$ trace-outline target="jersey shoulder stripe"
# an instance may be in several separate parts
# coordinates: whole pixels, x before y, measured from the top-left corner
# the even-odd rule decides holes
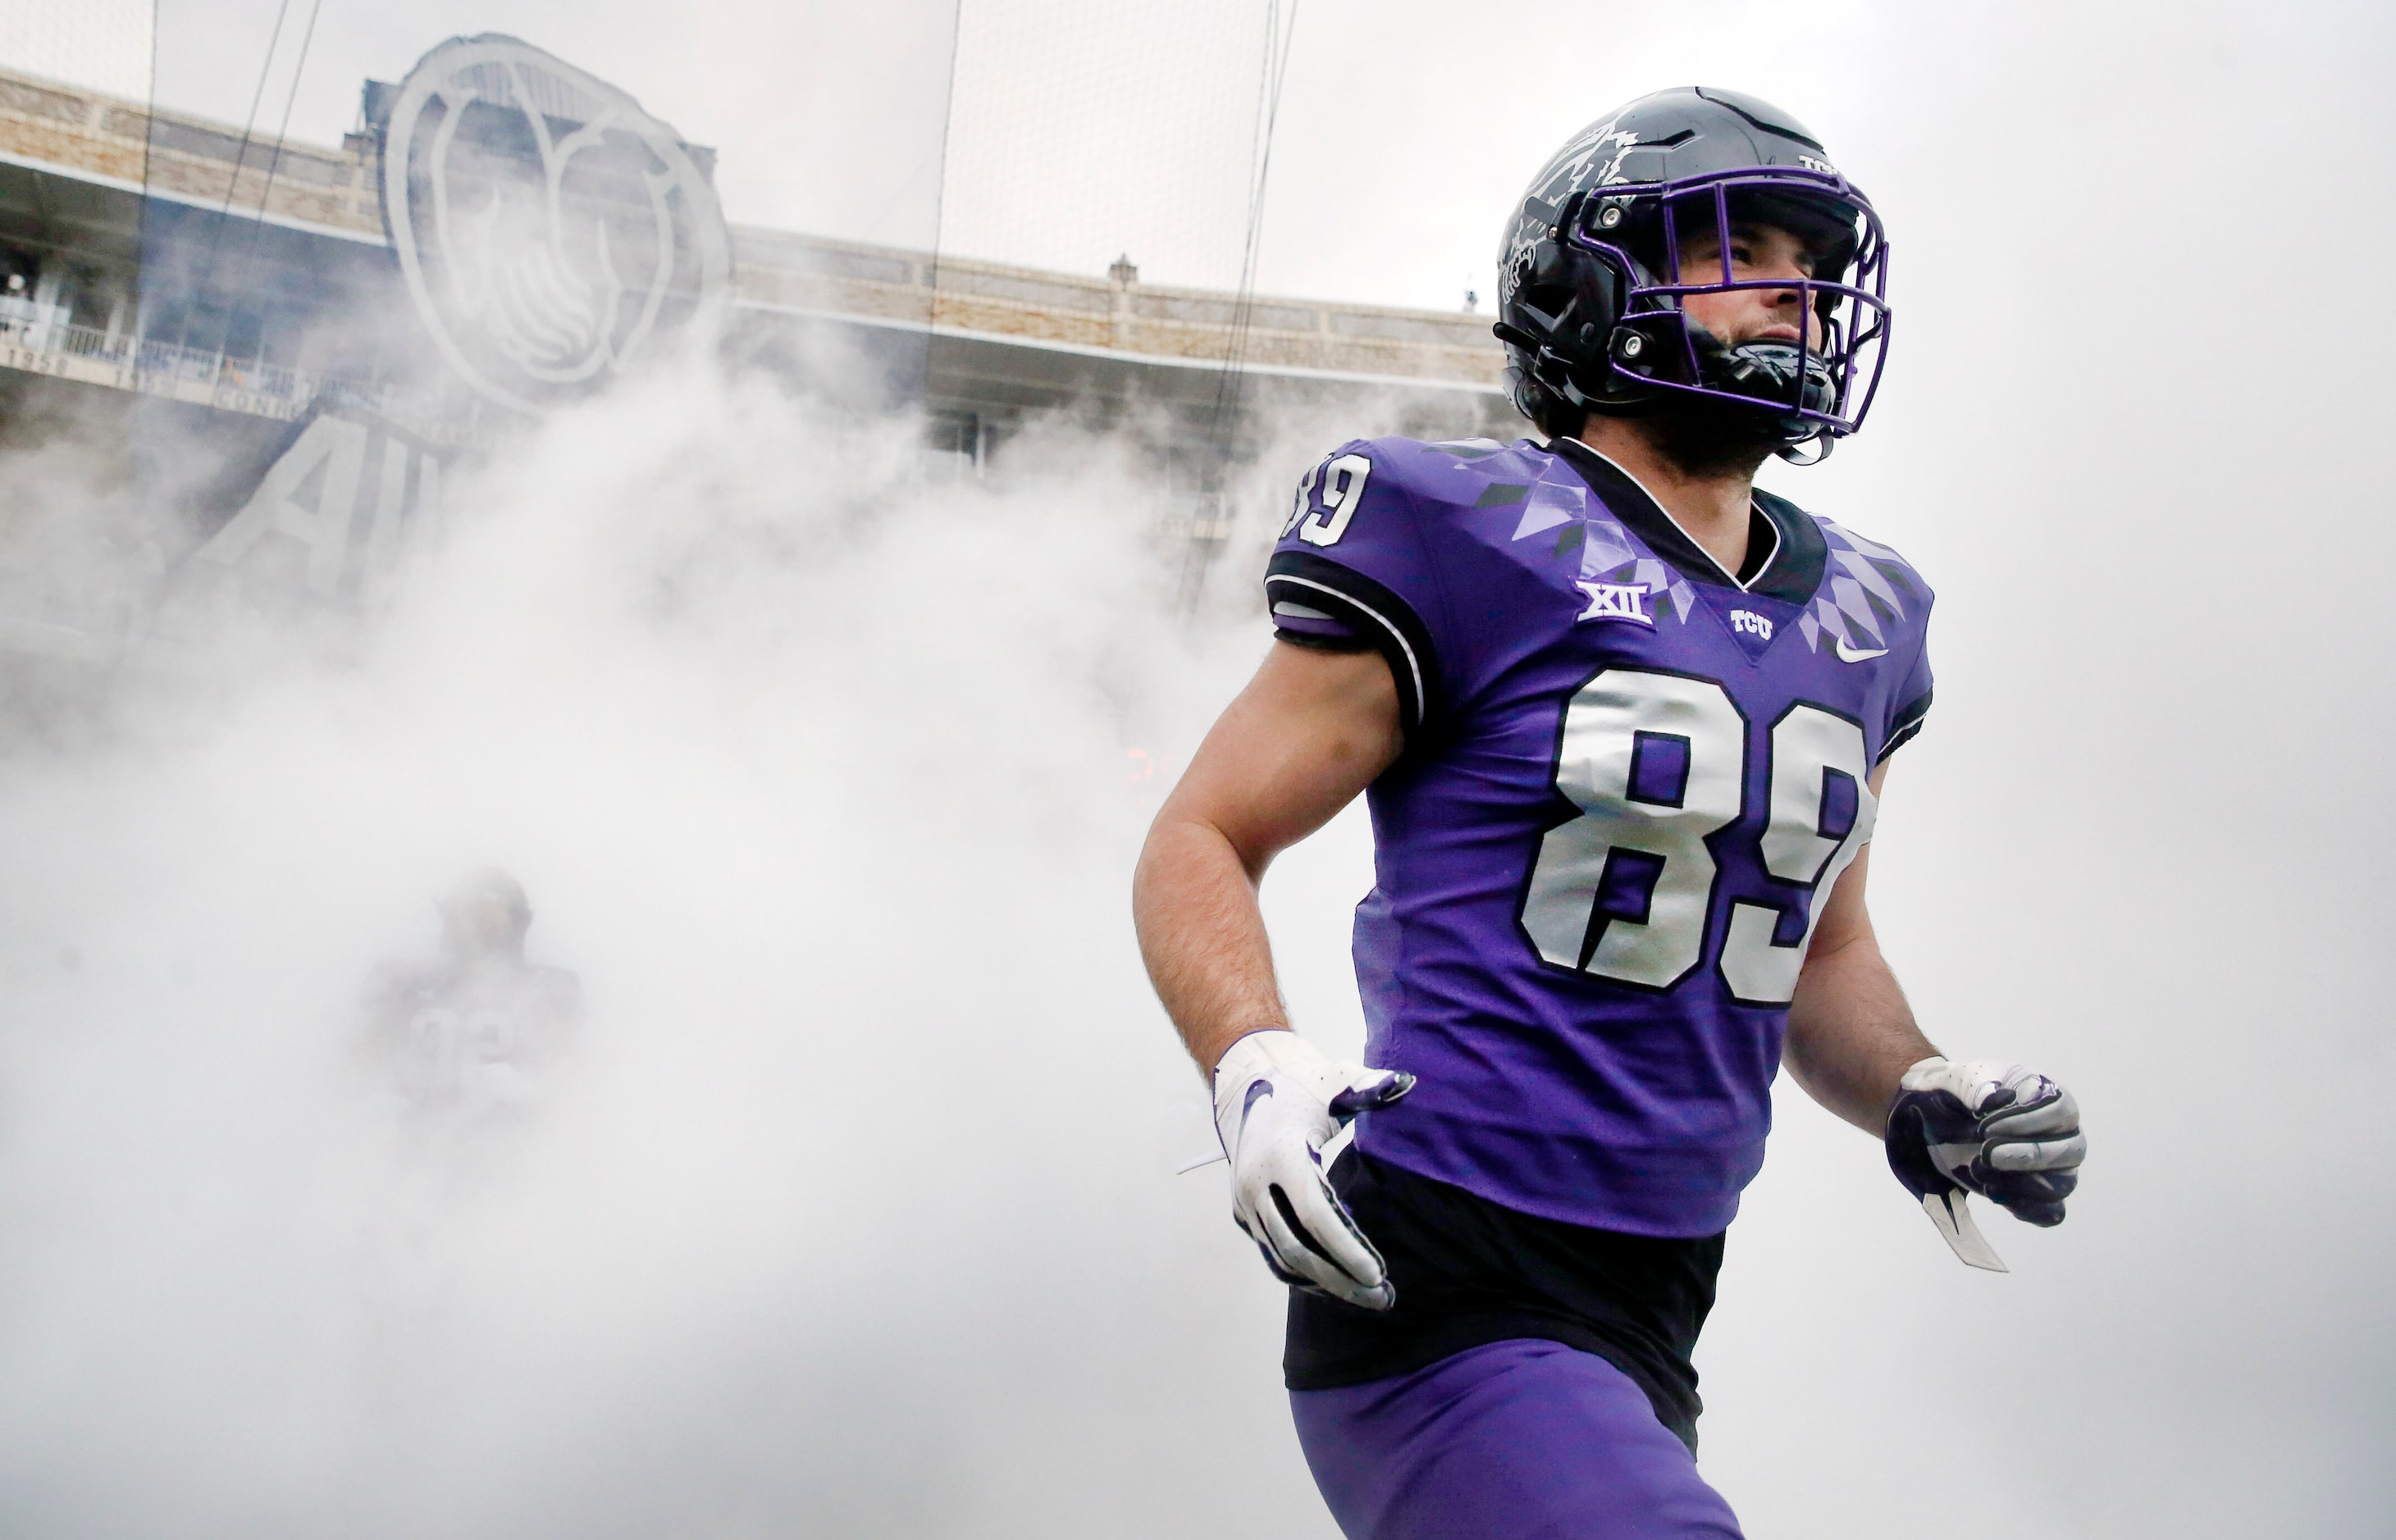
[[[1269,564],[1265,584],[1280,629],[1303,644],[1321,644],[1326,638],[1324,628],[1299,628],[1290,622],[1319,618],[1385,657],[1399,692],[1402,729],[1411,743],[1438,711],[1439,658],[1429,631],[1405,599],[1367,576],[1324,558],[1300,551],[1276,552]]]

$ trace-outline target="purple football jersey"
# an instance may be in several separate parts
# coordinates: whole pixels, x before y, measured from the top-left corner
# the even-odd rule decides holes
[[[1532,1215],[1640,1234],[1684,1238],[1720,1231],[1760,1166],[1790,1000],[1822,898],[1871,834],[1870,769],[1919,728],[1932,694],[1923,642],[1931,591],[1896,553],[1759,491],[1746,571],[1725,574],[1623,470],[1575,441],[1431,444],[1388,439],[1348,444],[1306,476],[1265,580],[1276,627],[1288,641],[1378,648],[1397,679],[1407,751],[1370,790],[1378,882],[1358,909],[1353,949],[1368,1025],[1368,1062],[1419,1077],[1407,1099],[1360,1120],[1358,1145],[1375,1157]]]

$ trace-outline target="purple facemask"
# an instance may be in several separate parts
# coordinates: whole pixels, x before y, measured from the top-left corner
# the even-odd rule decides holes
[[[1888,248],[1878,217],[1864,195],[1838,173],[1793,167],[1752,167],[1657,183],[1595,187],[1568,212],[1564,235],[1573,246],[1627,270],[1632,281],[1608,352],[1617,373],[1679,396],[1777,406],[1787,416],[1791,445],[1852,432],[1861,424],[1876,390],[1890,332],[1891,312],[1885,300]],[[1685,316],[1684,297],[1743,290],[1795,291],[1820,333],[1797,342],[1762,340],[1728,347]],[[1824,255],[1830,277],[1738,279],[1733,276],[1731,232],[1739,224],[1778,224]],[[1679,257],[1685,242],[1710,231],[1721,254],[1719,266],[1685,272]]]

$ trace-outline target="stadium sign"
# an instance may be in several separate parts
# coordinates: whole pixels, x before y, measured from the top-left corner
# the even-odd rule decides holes
[[[396,593],[406,555],[439,517],[445,461],[439,446],[353,401],[320,396],[304,419],[289,428],[279,453],[237,507],[226,507],[204,494],[193,514],[223,519],[171,576],[148,629],[153,636],[180,644],[221,635],[228,619],[237,613],[301,615],[377,610]]]
[[[536,414],[594,391],[632,363],[679,336],[710,339],[721,325],[728,295],[731,242],[714,190],[692,149],[627,94],[518,39],[489,33],[445,42],[419,60],[393,97],[383,136],[381,198],[387,230],[414,305],[447,365],[488,402]]]

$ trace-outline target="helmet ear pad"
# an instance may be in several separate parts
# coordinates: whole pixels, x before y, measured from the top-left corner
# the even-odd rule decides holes
[[[1517,408],[1535,418],[1542,415],[1537,408],[1552,400],[1577,414],[1585,412],[1612,393],[1609,345],[1634,279],[1618,257],[1579,246],[1551,232],[1524,246],[1514,257],[1512,281],[1502,288],[1508,297],[1494,332],[1511,344],[1508,382]],[[1572,211],[1567,209],[1563,224],[1568,229]]]

